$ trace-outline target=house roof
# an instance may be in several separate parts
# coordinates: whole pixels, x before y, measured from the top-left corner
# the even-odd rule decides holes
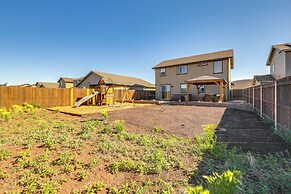
[[[272,45],[272,46],[270,50],[266,64],[267,66],[271,65],[273,56],[275,50],[276,48],[279,52],[286,51],[291,51],[291,42],[289,43],[280,44]]]
[[[35,84],[39,86],[38,87],[53,88],[58,88],[59,86],[59,84],[58,83],[50,82],[38,82]]]
[[[186,57],[168,60],[163,61],[154,67],[153,68],[153,69],[165,67],[174,66],[185,64],[194,63],[198,62],[214,60],[227,58],[231,58],[231,66],[232,70],[234,68],[233,57],[233,49],[229,49],[231,50],[227,50],[215,52],[204,54],[197,55]]]
[[[73,83],[75,79],[75,78],[59,77],[61,78],[58,80],[58,82],[62,79],[63,80],[67,83]]]
[[[190,83],[212,83],[218,81],[222,81],[226,83],[226,80],[225,80],[221,78],[212,76],[205,75],[203,76],[198,77],[191,79],[190,79],[185,82]]]
[[[245,89],[251,87],[253,83],[253,79],[246,79],[242,80],[238,80],[234,81],[231,82],[232,88],[233,89]]]
[[[62,79],[67,83],[74,83],[72,82],[79,80],[81,80],[85,77],[75,78],[61,77],[60,78],[58,81],[58,82]]]
[[[264,75],[254,75],[254,79],[258,82],[266,82],[275,81],[275,79],[271,74],[268,74]]]
[[[106,84],[124,85],[127,86],[142,86],[150,88],[154,88],[155,86],[155,85],[142,79],[134,77],[125,76],[114,74],[107,73],[101,72],[91,71],[90,73],[86,75],[78,85],[79,85],[91,74],[95,74],[101,76],[105,83]]]

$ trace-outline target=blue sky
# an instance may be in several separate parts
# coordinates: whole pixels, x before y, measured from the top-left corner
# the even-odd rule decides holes
[[[235,68],[232,72],[232,80],[251,78],[255,74],[265,74],[269,72],[265,64],[272,44],[291,42],[291,27],[290,23],[291,15],[291,0],[285,0],[194,0],[190,1],[180,0],[148,0],[140,1],[116,0],[112,1],[108,0],[101,1],[95,0],[24,0],[0,0],[0,84],[6,82],[10,84],[33,83],[40,81],[51,81],[56,82],[61,76],[68,77],[80,77],[92,70],[139,77],[154,82],[154,72],[151,68],[163,60],[234,48],[235,55]]]

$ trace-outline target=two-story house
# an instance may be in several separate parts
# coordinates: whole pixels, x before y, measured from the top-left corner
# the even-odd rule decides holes
[[[156,99],[161,100],[175,100],[183,98],[185,99],[187,90],[187,86],[186,81],[197,78],[201,76],[210,76],[215,78],[219,78],[225,80],[226,86],[226,95],[228,100],[231,86],[231,71],[234,67],[233,49],[227,50],[216,52],[198,55],[163,61],[152,68],[155,70],[156,95]],[[201,100],[205,94],[219,94],[220,88],[215,85],[203,85],[199,86],[199,91],[194,87],[190,87],[189,94],[191,95],[190,100]]]
[[[270,73],[276,80],[289,76],[291,76],[291,43],[284,43],[286,44],[282,44],[272,45],[267,61],[266,65],[269,66],[270,66]]]

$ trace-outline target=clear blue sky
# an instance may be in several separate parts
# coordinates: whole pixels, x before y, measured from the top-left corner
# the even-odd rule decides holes
[[[84,0],[0,0],[0,84],[6,82],[10,84],[33,83],[40,81],[57,81],[59,77],[79,77],[85,75],[91,70],[107,72],[139,77],[154,82],[154,72],[151,68],[163,60],[233,48],[235,53],[235,68],[232,72],[232,80],[252,78],[254,74],[265,74],[269,72],[265,65],[271,45],[278,43],[291,42],[291,0],[227,0],[223,1],[199,0],[186,1],[182,0],[150,0],[138,1],[116,0],[112,1]]]

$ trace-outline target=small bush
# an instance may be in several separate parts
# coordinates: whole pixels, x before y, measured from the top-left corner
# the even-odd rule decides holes
[[[103,110],[101,111],[102,119],[105,120],[108,118],[108,114],[107,110]]]
[[[11,120],[12,116],[11,118],[11,112],[8,111],[3,109],[0,109],[0,118],[1,118],[6,121],[7,121]]]
[[[203,186],[201,184],[200,186],[192,187],[188,187],[187,189],[187,193],[190,194],[210,194],[209,190],[204,190]]]
[[[10,154],[5,148],[0,148],[0,161],[7,160],[9,158]]]
[[[116,133],[120,133],[125,131],[125,125],[123,120],[116,120],[114,123],[114,128]]]
[[[210,192],[210,193],[214,193],[233,194],[237,193],[240,185],[241,183],[242,173],[239,171],[231,171],[229,170],[220,175],[214,172],[212,176],[202,176],[207,180],[208,184],[208,188]]]
[[[152,132],[160,132],[164,131],[161,126],[155,126],[152,130]]]

